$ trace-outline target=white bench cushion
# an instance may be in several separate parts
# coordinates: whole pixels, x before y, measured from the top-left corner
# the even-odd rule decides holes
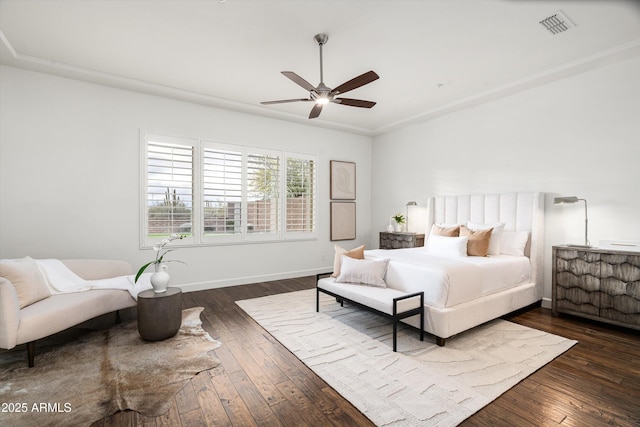
[[[391,315],[393,314],[393,298],[402,297],[408,293],[390,288],[384,288],[355,284],[341,283],[337,283],[334,278],[327,277],[319,280],[317,286],[320,288],[379,311]],[[416,308],[420,306],[420,297],[416,296],[398,302],[397,307],[399,313],[403,312]]]

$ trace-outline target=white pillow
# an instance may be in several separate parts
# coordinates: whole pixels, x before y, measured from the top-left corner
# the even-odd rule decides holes
[[[468,236],[460,237],[450,237],[435,235],[430,235],[428,242],[428,252],[433,255],[450,256],[467,256],[467,250]]]
[[[458,227],[463,224],[460,223],[438,223],[434,225],[436,225],[442,228],[449,228],[458,226]]]
[[[361,260],[342,255],[341,264],[341,274],[336,278],[336,282],[341,283],[347,283],[360,284],[386,288],[386,284],[384,280],[389,260],[390,259],[367,259]]]
[[[501,246],[500,250],[502,255],[524,256],[524,250],[528,241],[529,236],[529,232],[521,231],[504,231],[502,235]]]
[[[474,230],[486,230],[493,227],[489,244],[488,255],[499,255],[501,252],[500,248],[502,239],[502,235],[504,231],[505,223],[497,223],[489,224],[477,223],[469,221],[466,225],[469,229]]]

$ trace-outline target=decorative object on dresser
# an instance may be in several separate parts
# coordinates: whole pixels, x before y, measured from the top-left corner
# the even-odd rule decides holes
[[[599,240],[598,247],[601,249],[607,249],[627,251],[640,252],[640,240]]]
[[[406,228],[405,224],[406,224],[405,216],[400,213],[398,213],[392,216],[392,220],[394,221],[394,227],[396,232],[406,232],[406,229],[402,230],[404,226]]]
[[[565,313],[640,330],[640,253],[636,252],[597,248],[579,248],[568,246],[554,246],[552,268],[552,314]]]
[[[392,218],[390,218],[389,225],[387,227],[387,232],[391,233],[395,231],[394,222]]]
[[[568,197],[558,197],[554,198],[554,204],[556,205],[561,204],[559,205],[566,204],[574,204],[580,201],[584,201],[585,207],[585,234],[584,245],[573,244],[569,244],[566,246],[575,247],[582,247],[587,248],[591,247],[590,243],[588,239],[588,218],[587,203],[586,199],[582,199],[575,196]]]
[[[379,245],[380,249],[394,249],[420,247],[424,246],[425,234],[418,234],[411,232],[400,233],[398,232],[380,232],[379,241]]]

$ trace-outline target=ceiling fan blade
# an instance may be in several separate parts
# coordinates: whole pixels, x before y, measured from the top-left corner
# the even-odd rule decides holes
[[[282,71],[281,73],[292,81],[305,89],[310,92],[315,91],[315,87],[311,85],[311,84],[301,77],[295,73],[290,71]]]
[[[301,99],[289,99],[283,100],[265,101],[260,103],[263,105],[269,105],[274,104],[287,103],[303,101],[312,101],[311,99],[307,98],[303,98]]]
[[[335,88],[330,92],[333,94],[339,94],[347,92],[377,80],[380,77],[373,71],[369,71],[348,81]]]
[[[376,102],[356,99],[344,98],[335,98],[330,102],[332,102],[344,105],[365,108],[371,108],[376,105]]]
[[[319,116],[322,110],[323,106],[323,104],[316,103],[312,109],[309,115],[309,119],[311,119],[315,118]]]

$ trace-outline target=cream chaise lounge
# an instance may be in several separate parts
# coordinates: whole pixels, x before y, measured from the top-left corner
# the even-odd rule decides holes
[[[28,363],[30,367],[34,366],[35,350],[35,341],[104,314],[136,306],[136,302],[128,291],[113,289],[94,289],[86,291],[52,295],[44,282],[38,283],[43,279],[38,270],[35,261],[29,258],[19,260],[0,260],[0,349],[11,349],[20,344],[27,344]],[[96,280],[128,275],[132,274],[132,266],[125,261],[109,260],[61,260],[69,269],[85,280]]]

